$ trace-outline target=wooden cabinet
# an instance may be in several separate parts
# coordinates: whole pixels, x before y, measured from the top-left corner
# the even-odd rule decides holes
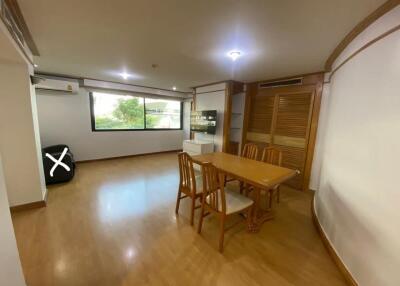
[[[243,141],[256,143],[260,147],[271,146],[275,146],[283,151],[283,167],[300,170],[301,174],[286,183],[294,188],[304,190],[308,188],[318,117],[323,78],[323,74],[318,74],[301,77],[297,77],[298,81],[292,85],[279,86],[280,81],[275,81],[276,85],[268,83],[266,88],[263,88],[263,82],[252,83],[248,85],[248,91],[246,95],[246,108],[245,129]]]

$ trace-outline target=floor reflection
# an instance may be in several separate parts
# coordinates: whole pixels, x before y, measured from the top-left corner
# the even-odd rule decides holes
[[[98,194],[98,199],[97,210],[100,221],[104,223],[117,222],[124,219],[139,215],[143,215],[148,209],[149,195],[146,189],[146,183],[144,179],[140,180],[136,180],[128,182],[110,183],[101,186]]]
[[[132,177],[123,181],[112,182],[105,183],[100,186],[97,195],[97,211],[100,223],[114,223],[134,217],[140,217],[152,211],[163,204],[168,204],[171,200],[171,189],[175,190],[178,183],[175,172],[166,172],[163,174],[157,175],[157,179],[153,176]]]

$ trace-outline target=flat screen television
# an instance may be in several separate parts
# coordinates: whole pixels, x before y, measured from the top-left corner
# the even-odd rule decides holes
[[[215,110],[205,110],[203,111],[192,111],[190,121],[191,119],[191,131],[196,132],[200,132],[210,134],[214,134],[216,133],[216,129],[217,111]]]

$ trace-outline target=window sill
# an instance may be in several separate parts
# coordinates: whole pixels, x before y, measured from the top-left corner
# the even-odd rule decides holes
[[[155,128],[153,129],[150,128],[146,129],[92,129],[92,132],[111,132],[128,131],[134,131],[132,132],[141,131],[173,131],[184,130],[181,128],[177,128],[173,129],[169,128]]]

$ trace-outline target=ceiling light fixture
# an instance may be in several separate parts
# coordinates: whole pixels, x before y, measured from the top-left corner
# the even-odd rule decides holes
[[[176,86],[174,86],[171,88],[175,91],[177,89]]]
[[[232,61],[236,61],[241,55],[241,52],[239,51],[235,51],[237,50],[228,52],[228,57],[230,57]]]
[[[34,64],[34,67],[37,68],[38,68],[38,64]]]
[[[125,80],[126,80],[130,77],[133,76],[125,72],[122,73],[120,73],[120,76]]]

